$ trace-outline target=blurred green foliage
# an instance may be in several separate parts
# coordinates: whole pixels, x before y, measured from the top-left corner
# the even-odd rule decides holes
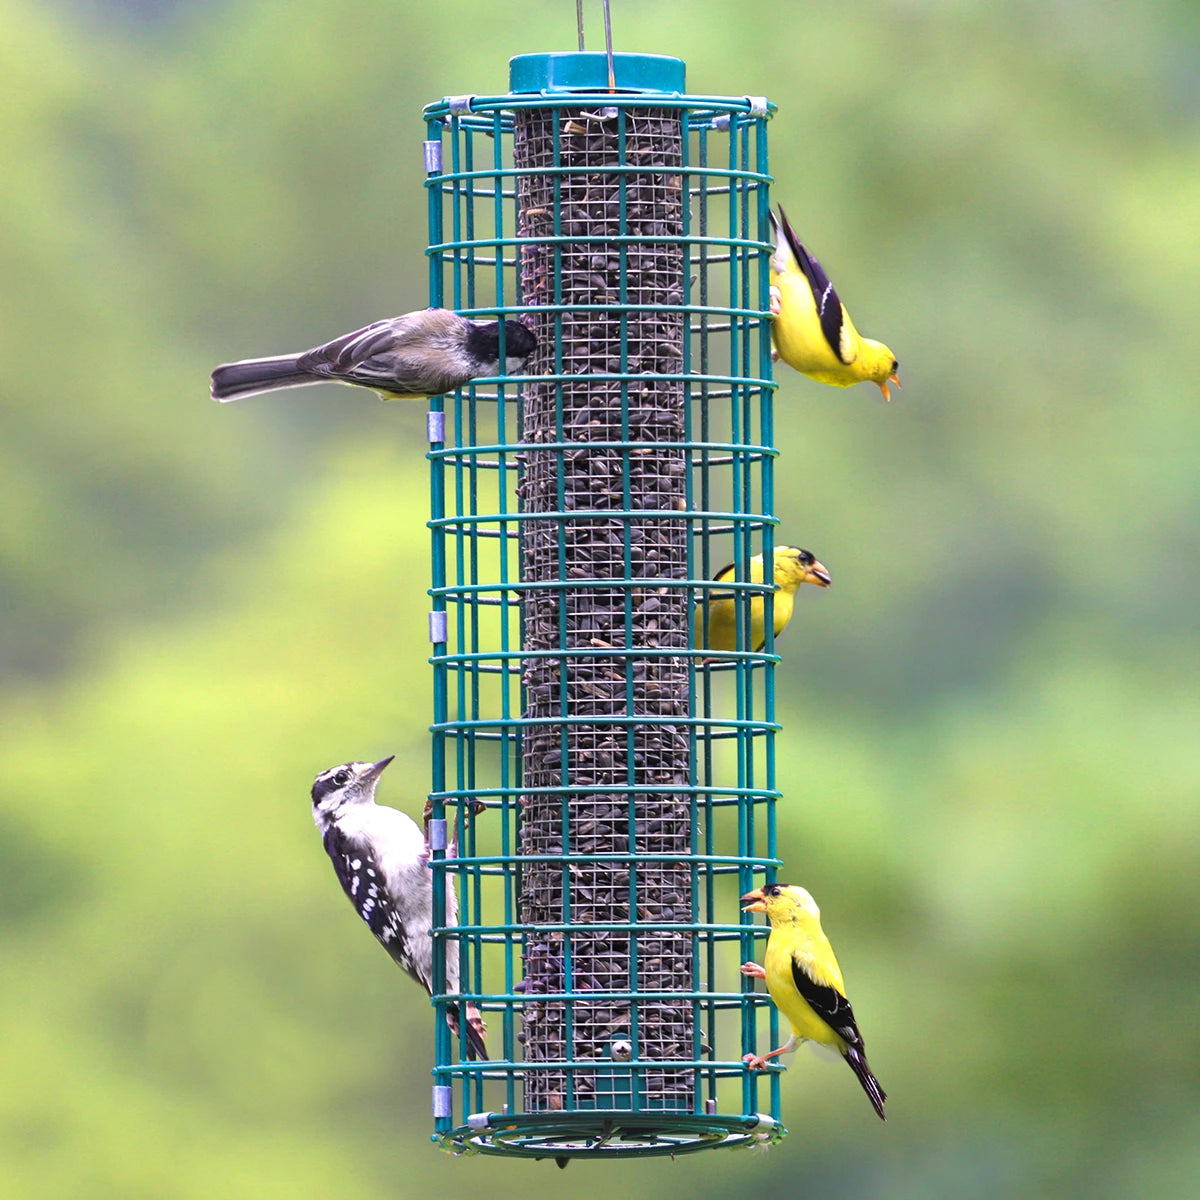
[[[789,1140],[771,1154],[571,1168],[445,1159],[427,1145],[430,1013],[352,920],[311,828],[306,790],[314,772],[342,759],[400,753],[418,782],[426,760],[426,482],[420,411],[329,388],[218,410],[205,396],[214,362],[297,347],[425,302],[420,105],[449,93],[504,91],[509,54],[574,46],[573,4],[324,0],[207,5],[0,0],[0,163],[0,451],[3,751],[0,755],[0,926],[3,936],[0,1174],[5,1196],[58,1200],[531,1194],[790,1194],[840,1198],[1192,1197],[1200,1191],[1200,700],[1197,632],[1200,408],[1193,364],[1200,303],[1200,19],[1191,4],[970,3],[614,3],[617,47],[684,56],[692,92],[768,94],[781,108],[770,130],[778,196],[837,281],[861,328],[898,348],[906,388],[891,406],[782,372],[778,404],[784,531],[831,566],[837,587],[807,600],[782,647],[784,847],[790,873],[821,900],[891,1111],[880,1128],[848,1074],[799,1054],[784,1081]],[[422,798],[391,781],[383,798],[416,813]]]

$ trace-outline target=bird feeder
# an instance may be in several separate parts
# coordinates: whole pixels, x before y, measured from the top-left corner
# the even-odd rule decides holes
[[[521,55],[511,61],[509,95],[447,97],[425,109],[431,303],[472,316],[522,319],[539,338],[523,376],[478,382],[434,403],[429,415],[434,677],[432,828],[435,912],[435,1138],[450,1150],[545,1158],[669,1154],[780,1138],[778,1073],[748,1073],[741,1056],[756,1050],[763,1000],[737,972],[763,934],[739,914],[738,895],[773,878],[775,782],[771,584],[750,581],[750,558],[773,550],[767,100],[687,95],[682,60],[618,53],[612,90],[603,53]],[[489,1061],[471,1061],[441,1010],[474,1003],[488,1022]],[[702,648],[708,603],[733,600],[739,629],[737,650],[713,654]],[[441,878],[451,876],[459,894],[459,924],[446,927]],[[750,602],[766,604],[767,645],[750,644]],[[446,994],[447,954],[458,955],[461,992]],[[732,561],[733,577],[711,582]]]

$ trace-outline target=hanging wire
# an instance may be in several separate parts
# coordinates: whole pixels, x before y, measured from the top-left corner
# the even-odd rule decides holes
[[[581,53],[585,50],[584,16],[583,7],[583,0],[576,0],[577,23],[578,37],[578,48]]]
[[[610,0],[603,0],[605,38],[608,69],[608,84],[610,92],[616,90],[610,6]]]

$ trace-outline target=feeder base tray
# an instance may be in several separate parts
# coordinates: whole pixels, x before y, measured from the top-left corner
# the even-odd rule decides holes
[[[673,1156],[708,1148],[770,1146],[786,1136],[786,1128],[767,1115],[735,1116],[590,1111],[578,1114],[525,1114],[510,1116],[499,1113],[481,1113],[471,1117],[466,1125],[437,1136],[442,1148],[456,1155],[479,1153],[562,1160],[574,1157],[618,1157]]]

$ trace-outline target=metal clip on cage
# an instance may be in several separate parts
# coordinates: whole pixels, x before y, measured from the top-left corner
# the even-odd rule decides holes
[[[773,525],[766,104],[760,99],[686,96],[682,61],[654,56],[616,55],[617,91],[609,92],[604,54],[523,55],[511,61],[510,95],[438,102],[426,108],[431,302],[469,314],[524,319],[539,337],[525,376],[478,383],[446,399],[443,424],[431,424],[433,608],[446,616],[434,645],[433,815],[454,822],[449,854],[434,852],[434,876],[453,875],[461,901],[457,928],[437,912],[435,1135],[448,1149],[556,1158],[676,1153],[780,1138],[778,1073],[749,1074],[740,1059],[774,1030],[775,1016],[737,971],[764,934],[739,915],[738,894],[774,877],[774,706],[770,584],[750,582],[750,558],[771,560]],[[469,1061],[441,1011],[459,1001],[476,1002],[490,1023],[488,1062]],[[738,648],[711,654],[702,647],[710,602],[735,604]],[[767,605],[767,646],[750,645],[750,600]],[[444,954],[458,954],[462,993],[446,996]],[[732,560],[734,576],[715,585],[711,577]]]

